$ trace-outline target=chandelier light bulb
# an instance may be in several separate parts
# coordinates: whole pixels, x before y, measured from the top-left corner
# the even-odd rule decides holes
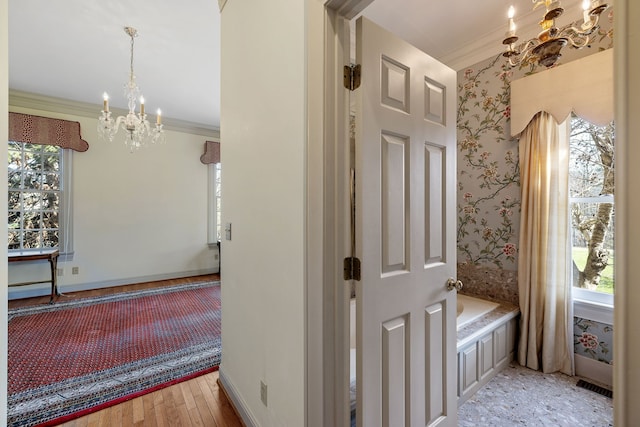
[[[159,107],[157,110],[157,117],[156,124],[160,125],[162,123],[161,120],[161,110]]]
[[[591,4],[590,0],[583,0],[582,4],[583,12],[583,20],[584,24],[588,24],[589,23],[591,19],[590,14],[590,8]]]
[[[513,19],[515,15],[515,10],[513,6],[514,5],[511,5],[508,11],[509,27],[509,34],[513,36],[514,35],[515,35],[516,30],[516,26]]]
[[[108,102],[109,98],[108,94],[105,91],[103,94],[103,110],[104,112],[108,112],[109,110]]]
[[[503,40],[503,44],[507,45],[507,52],[504,53],[508,55],[513,55],[512,49],[515,42],[517,42],[518,38],[516,35],[516,26],[513,19],[515,15],[515,9],[513,5],[511,5],[508,10],[507,17],[508,15],[508,30],[505,35],[505,39]]]

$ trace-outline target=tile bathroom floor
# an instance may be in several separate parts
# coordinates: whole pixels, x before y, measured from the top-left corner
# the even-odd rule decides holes
[[[572,377],[559,373],[547,374],[522,367],[513,361],[509,366],[496,376],[458,409],[458,427],[491,427],[529,426],[600,427],[613,426],[613,399],[577,386],[578,377]]]

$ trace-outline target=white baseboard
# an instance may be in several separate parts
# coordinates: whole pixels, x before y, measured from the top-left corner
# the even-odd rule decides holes
[[[195,276],[218,273],[219,269],[216,268],[212,269],[206,269],[154,275],[150,275],[104,281],[67,285],[63,283],[58,283],[58,288],[59,292],[64,293],[82,291],[133,284],[163,280],[168,280]],[[8,298],[10,300],[34,297],[50,295],[51,291],[51,283],[43,283],[45,284],[30,285],[13,288],[9,287]]]
[[[600,362],[583,356],[577,355],[574,355],[575,365],[575,371],[576,375],[587,379],[590,379],[608,387],[612,387],[613,379],[613,366],[606,363]]]
[[[241,397],[237,389],[229,380],[225,374],[221,365],[219,371],[219,380],[238,413],[243,422],[246,427],[258,427],[259,424],[248,408],[245,401]]]

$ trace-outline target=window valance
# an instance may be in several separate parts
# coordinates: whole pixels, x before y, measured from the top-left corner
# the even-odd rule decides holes
[[[564,122],[572,111],[581,118],[598,125],[605,125],[611,122],[614,117],[613,49],[608,49],[582,58],[511,82],[511,136],[519,135],[538,112],[545,111],[553,116],[558,123]]]
[[[80,123],[66,120],[43,117],[26,114],[9,112],[9,140],[19,142],[52,145],[81,152],[87,151],[89,147],[88,143],[81,138],[80,129]]]
[[[214,164],[220,162],[220,142],[206,141],[205,144],[205,152],[201,155],[200,159],[203,164]]]

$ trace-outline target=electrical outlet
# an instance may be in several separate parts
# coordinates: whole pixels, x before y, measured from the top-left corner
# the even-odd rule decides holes
[[[267,385],[262,381],[260,381],[260,394],[262,403],[266,406],[267,406]]]
[[[63,276],[64,272],[65,271],[61,268],[57,268],[57,276]]]
[[[76,267],[72,267],[72,274],[75,275],[79,274],[79,267],[75,266]]]

